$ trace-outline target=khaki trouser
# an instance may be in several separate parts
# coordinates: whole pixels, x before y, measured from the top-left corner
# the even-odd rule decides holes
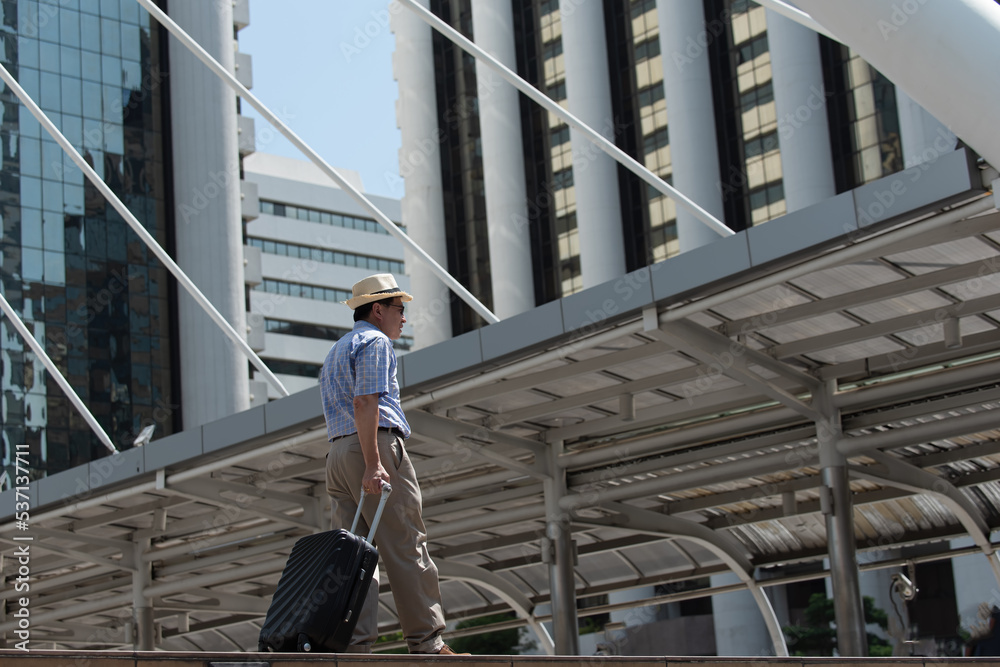
[[[394,433],[379,429],[377,436],[380,459],[389,476],[392,489],[373,540],[379,551],[379,564],[352,637],[351,652],[369,652],[377,637],[379,570],[385,567],[402,631],[410,652],[436,652],[444,643],[439,636],[445,626],[437,570],[427,551],[425,527],[422,518],[422,499],[415,472],[403,446],[403,440]],[[332,502],[332,527],[349,529],[357,509],[365,465],[357,433],[333,441],[327,460],[327,490]],[[368,495],[365,500],[357,533],[366,537],[378,503],[378,497]]]

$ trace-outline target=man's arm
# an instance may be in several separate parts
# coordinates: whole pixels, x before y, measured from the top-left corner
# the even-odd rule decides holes
[[[379,493],[383,483],[389,483],[389,477],[380,460],[377,443],[378,414],[378,394],[357,395],[353,400],[355,424],[365,462],[365,470],[362,481],[362,486],[366,493]]]

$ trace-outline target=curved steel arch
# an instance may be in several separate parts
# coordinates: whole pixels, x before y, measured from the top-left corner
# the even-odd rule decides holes
[[[547,655],[555,655],[555,646],[553,640],[542,624],[535,619],[533,612],[534,604],[512,584],[496,574],[480,567],[437,558],[435,562],[438,568],[439,577],[443,579],[466,581],[491,590],[510,606],[520,616],[525,619],[535,633]]]
[[[626,526],[632,530],[693,541],[717,555],[739,578],[753,597],[761,612],[777,657],[785,657],[789,655],[781,627],[773,608],[753,576],[754,567],[740,545],[734,538],[693,522],[676,517],[657,513],[616,502],[607,502],[599,506],[618,514],[620,518],[597,519],[574,517],[574,523],[608,526]]]
[[[990,528],[977,507],[956,487],[944,478],[912,465],[884,452],[872,451],[865,454],[877,461],[876,466],[848,466],[850,474],[875,481],[879,483],[918,493],[925,493],[935,497],[953,512],[970,536],[986,557],[990,565],[997,583],[1000,584],[1000,556],[990,540]],[[871,469],[876,467],[877,473]]]

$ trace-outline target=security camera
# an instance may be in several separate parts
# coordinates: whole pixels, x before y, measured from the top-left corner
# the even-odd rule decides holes
[[[918,590],[909,578],[900,573],[894,573],[891,577],[893,590],[899,594],[902,599],[908,601],[914,599]]]
[[[145,427],[135,439],[133,443],[133,447],[141,447],[149,443],[155,429],[155,424],[152,424]]]

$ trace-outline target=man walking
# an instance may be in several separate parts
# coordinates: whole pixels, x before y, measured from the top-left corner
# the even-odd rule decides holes
[[[378,274],[361,280],[353,286],[353,297],[344,303],[354,310],[354,329],[335,343],[327,356],[320,375],[320,388],[331,449],[327,459],[327,489],[332,501],[333,528],[349,527],[357,510],[362,487],[366,494],[377,495],[385,482],[393,485],[375,537],[381,561],[388,575],[402,631],[410,653],[455,654],[439,637],[445,626],[437,568],[428,554],[420,488],[403,442],[411,433],[401,406],[392,341],[400,337],[405,320],[403,304],[413,297],[399,289],[392,274]],[[378,594],[378,573],[377,569],[351,641],[350,651],[368,653],[377,638]],[[361,508],[365,523],[371,523],[376,505],[373,499]]]

